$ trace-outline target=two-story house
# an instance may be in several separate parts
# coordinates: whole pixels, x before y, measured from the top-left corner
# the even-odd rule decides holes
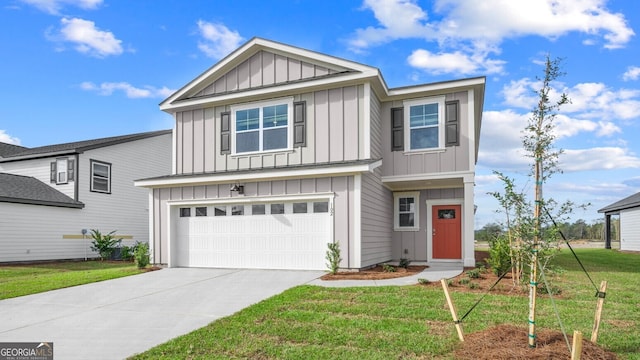
[[[175,116],[173,166],[171,175],[138,180],[135,185],[149,188],[153,262],[170,266],[295,269],[326,269],[327,243],[338,242],[342,253],[341,268],[359,269],[403,257],[413,261],[448,262],[474,266],[474,180],[485,85],[483,77],[389,89],[378,69],[347,60],[255,37],[162,102],[159,108]]]
[[[149,210],[148,191],[134,187],[134,180],[143,177],[159,176],[171,171],[172,130],[150,132],[30,148],[0,143],[0,262],[93,258],[98,255],[90,250],[90,229],[96,229],[104,233],[116,230],[116,235],[123,238],[123,244],[131,245],[135,242],[147,242],[149,238]]]

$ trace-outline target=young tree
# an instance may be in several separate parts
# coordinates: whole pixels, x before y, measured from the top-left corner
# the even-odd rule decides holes
[[[562,150],[554,147],[555,136],[554,131],[555,127],[554,120],[560,107],[570,101],[564,92],[556,99],[551,99],[552,83],[564,74],[560,70],[561,59],[551,59],[547,54],[545,64],[544,75],[541,81],[541,88],[537,91],[538,101],[537,106],[534,108],[523,138],[523,146],[527,156],[533,158],[532,174],[535,182],[535,193],[533,222],[533,240],[531,246],[529,304],[529,347],[536,347],[535,330],[536,301],[538,274],[538,254],[540,245],[543,240],[542,236],[543,230],[541,218],[544,210],[546,213],[545,201],[543,194],[543,185],[553,174],[561,171],[558,165],[558,160]]]

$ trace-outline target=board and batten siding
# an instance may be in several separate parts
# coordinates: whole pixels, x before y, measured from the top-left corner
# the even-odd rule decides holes
[[[32,177],[50,186],[73,199],[75,199],[75,181],[70,181],[65,184],[56,184],[50,182],[50,164],[60,158],[66,158],[69,160],[75,159],[75,155],[62,155],[64,156],[51,157],[18,161],[12,162],[0,163],[0,172]]]
[[[382,185],[380,180],[381,172],[379,169],[375,169],[373,173],[366,173],[362,175],[361,206],[361,267],[367,267],[391,260],[392,256],[393,200],[392,192]]]
[[[419,231],[393,231],[392,235],[393,247],[393,259],[407,258],[412,261],[427,261],[428,251],[432,250],[427,248],[427,213],[426,200],[453,199],[464,199],[464,188],[452,188],[450,189],[437,189],[421,190],[419,196]],[[463,245],[466,240],[463,238]]]
[[[384,120],[382,126],[382,133],[384,160],[382,167],[384,176],[395,176],[421,174],[431,174],[470,171],[469,146],[470,127],[468,121],[468,92],[458,92],[446,94],[445,101],[459,100],[459,146],[446,147],[444,151],[424,152],[415,152],[391,151],[391,108],[404,106],[402,101],[384,102],[381,109]],[[404,131],[409,131],[405,127]]]
[[[193,97],[199,97],[230,92],[275,85],[334,74],[337,70],[332,69],[307,62],[262,50],[258,52],[237,66],[231,69],[200,91]]]
[[[300,195],[312,195],[318,193],[335,193],[333,208],[334,234],[335,241],[339,242],[343,260],[340,267],[349,268],[355,263],[353,222],[354,216],[354,176],[348,176],[296,179],[244,183],[244,196],[230,191],[232,183],[153,189],[153,227],[154,237],[151,251],[154,263],[159,264],[168,264],[168,246],[170,222],[175,221],[169,214],[167,204],[173,201],[179,201],[198,200],[198,204],[214,204],[219,200],[229,201],[235,198],[244,203],[253,201],[257,202],[266,201],[274,197]]]
[[[640,251],[640,208],[632,208],[634,209],[620,210],[620,250],[631,251]]]
[[[306,146],[284,151],[244,155],[220,154],[220,138],[221,114],[229,110],[230,106],[219,106],[180,112],[176,113],[176,167],[174,174],[189,174],[279,167],[286,166],[358,160],[364,159],[364,103],[364,87],[360,85],[317,91],[294,96],[294,101],[306,101]]]
[[[103,234],[116,230],[116,235],[127,235],[133,238],[123,240],[123,245],[132,245],[135,241],[144,242],[149,241],[149,193],[147,189],[134,187],[133,182],[138,179],[169,174],[171,167],[171,134],[157,136],[86,151],[79,156],[79,163],[76,167],[78,191],[78,200],[84,203],[85,207],[81,209],[73,209],[48,206],[4,203],[0,203],[0,262],[9,261],[27,261],[84,258],[97,256],[90,248],[90,235],[84,240],[80,237],[82,229],[99,229]],[[90,159],[111,163],[111,194],[90,192]],[[80,238],[70,239],[64,235],[72,235]],[[49,164],[48,160],[45,166],[48,170]]]
[[[383,142],[382,138],[384,135],[382,128],[387,125],[383,125],[383,117],[381,113],[381,103],[375,94],[376,93],[371,92],[370,97],[370,151],[372,159],[381,159],[383,155]]]

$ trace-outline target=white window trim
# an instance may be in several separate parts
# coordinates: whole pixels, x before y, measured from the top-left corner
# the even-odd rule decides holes
[[[444,126],[445,116],[445,96],[434,96],[434,97],[406,100],[403,102],[404,112],[404,136],[405,152],[409,152],[413,153],[418,152],[439,152],[445,150],[445,130]],[[421,149],[411,149],[410,139],[411,141],[410,111],[411,106],[430,104],[437,103],[438,105],[438,147]]]
[[[56,180],[55,184],[57,185],[68,184],[69,182],[69,162],[68,158],[59,158],[57,159],[56,160]],[[64,173],[64,181],[60,181],[60,175]],[[62,166],[60,165],[64,164],[64,171],[61,171]]]
[[[90,191],[93,192],[107,194],[111,194],[112,190],[112,164],[106,162],[95,160],[90,160]],[[100,190],[94,189],[94,165],[97,164],[109,167],[108,168],[108,175],[107,179],[108,183],[108,187],[107,191]]]
[[[420,203],[419,197],[420,193],[418,191],[414,192],[400,192],[394,193],[394,210],[393,214],[394,218],[394,231],[419,231],[419,211]],[[414,226],[410,227],[406,226],[402,227],[399,224],[399,198],[414,198],[414,204],[415,208],[414,215]]]
[[[231,145],[231,155],[246,155],[288,151],[293,151],[293,101],[294,101],[293,97],[287,97],[267,101],[255,102],[236,105],[230,107],[231,117],[230,115]],[[263,117],[262,112],[263,107],[281,105],[286,103],[287,107],[287,148],[268,150],[265,151],[261,150],[249,152],[244,152],[238,153],[236,150],[237,141],[236,126],[236,112],[249,109],[259,108],[260,114],[259,138],[260,148],[262,148],[263,133],[262,122]]]

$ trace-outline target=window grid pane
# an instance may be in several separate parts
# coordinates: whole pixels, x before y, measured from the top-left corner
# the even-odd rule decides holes
[[[293,213],[307,213],[307,203],[294,203],[293,206]]]
[[[226,216],[226,206],[215,206],[214,209],[214,216]]]
[[[195,210],[195,216],[207,216],[207,207],[196,207]]]
[[[244,215],[244,205],[236,205],[232,206],[232,216],[235,216]]]
[[[416,210],[415,205],[415,197],[399,197],[398,200],[398,227],[415,227],[415,214]]]
[[[313,212],[316,213],[327,213],[328,211],[328,205],[329,205],[327,201],[323,202],[314,202],[313,205]]]
[[[284,214],[284,204],[271,204],[270,207],[270,214]]]
[[[265,213],[265,205],[263,204],[255,204],[253,205],[252,206],[252,215],[264,215]]]

